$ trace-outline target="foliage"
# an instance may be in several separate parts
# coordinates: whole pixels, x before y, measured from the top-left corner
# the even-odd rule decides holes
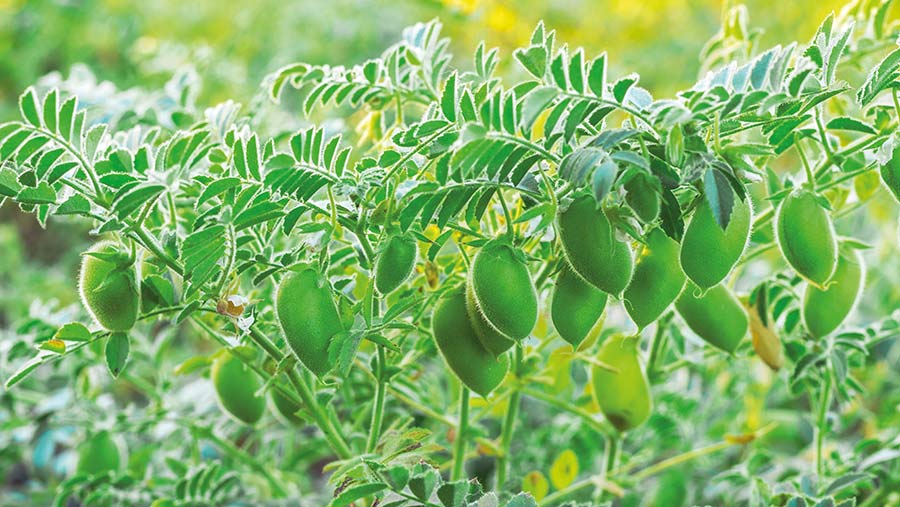
[[[244,505],[244,498],[300,499],[308,505],[349,505],[377,497],[378,505],[508,506],[593,505],[895,505],[900,452],[897,407],[896,371],[898,318],[878,298],[896,292],[898,280],[874,276],[896,251],[875,212],[896,204],[879,179],[879,168],[897,162],[897,26],[886,19],[890,2],[861,1],[824,20],[809,43],[759,49],[742,6],[726,10],[721,31],[704,48],[704,77],[671,98],[654,98],[636,74],[617,75],[609,69],[614,54],[593,56],[565,45],[549,27],[538,23],[526,45],[511,52],[521,80],[500,75],[501,52],[481,43],[468,70],[455,67],[440,21],[415,24],[379,56],[350,67],[299,63],[284,66],[264,80],[265,99],[306,115],[328,108],[363,119],[353,131],[329,122],[285,131],[270,103],[197,105],[199,82],[188,73],[177,73],[160,92],[77,90],[72,80],[27,89],[19,99],[20,118],[0,125],[0,196],[47,225],[57,221],[90,225],[92,235],[118,240],[140,268],[140,322],[127,333],[104,331],[77,305],[34,305],[2,342],[4,380],[3,459],[21,464],[29,441],[33,464],[54,484],[56,505]],[[752,334],[724,352],[700,340],[671,307],[654,324],[636,332],[617,294],[611,294],[604,318],[576,348],[549,326],[551,284],[572,254],[561,247],[558,216],[576,196],[598,205],[610,240],[632,255],[657,228],[679,243],[699,210],[712,212],[712,225],[727,230],[737,206],[751,200],[755,210],[749,242],[716,292],[737,293]],[[497,236],[514,245],[538,292],[540,315],[533,331],[503,355],[511,370],[494,392],[477,397],[457,381],[436,349],[430,318],[439,299],[458,290],[476,253]],[[785,243],[771,226],[781,202],[802,186],[837,229],[843,249],[866,250],[870,281],[855,319],[816,339],[801,316],[807,282],[784,259]],[[327,368],[310,371],[283,336],[274,307],[277,287],[299,263],[323,275],[316,289],[332,296],[341,323],[327,344]],[[210,382],[199,382],[224,347],[262,381],[258,396],[278,393],[299,407],[300,429],[287,417],[265,417],[253,427],[228,418],[212,402]],[[650,388],[653,413],[626,425],[605,415],[601,380],[619,372],[600,349],[635,334],[643,362],[626,366]],[[99,427],[125,437],[130,457],[118,470],[90,476],[50,465],[58,444],[69,453]],[[419,255],[413,274],[388,295],[377,292],[372,274],[387,244],[400,233],[416,238]],[[634,202],[656,203],[659,213],[640,213]],[[694,299],[704,292],[689,284]]]

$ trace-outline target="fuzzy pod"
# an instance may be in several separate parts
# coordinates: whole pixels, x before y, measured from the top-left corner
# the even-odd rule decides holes
[[[521,252],[517,250],[504,239],[498,239],[487,242],[475,256],[470,267],[468,280],[477,308],[488,324],[501,334],[515,340],[527,337],[533,330],[536,324],[538,315],[538,303],[535,287]]]
[[[275,302],[276,314],[285,339],[299,360],[317,376],[324,376],[331,368],[328,350],[334,336],[344,331],[343,325],[331,287],[315,268],[308,266],[302,266],[284,276],[278,287]]]
[[[558,274],[553,292],[551,304],[551,319],[556,330],[563,339],[577,348],[584,340],[600,320],[607,304],[608,295],[587,282],[573,272],[569,267],[565,266]]]
[[[823,287],[835,272],[838,258],[838,247],[832,220],[828,212],[820,203],[817,195],[808,190],[797,190],[788,195],[780,204],[776,214],[774,228],[778,245],[784,258],[797,273],[816,286]]]
[[[402,285],[413,272],[418,252],[417,242],[412,235],[396,235],[389,238],[379,253],[375,266],[375,288],[381,295],[386,295],[392,292]]]
[[[442,296],[435,307],[432,319],[432,330],[438,349],[448,366],[464,385],[481,396],[486,396],[501,383],[509,368],[509,360],[506,354],[496,357],[482,345],[470,320],[467,313],[464,287],[457,287]]]
[[[79,281],[79,293],[84,306],[98,324],[108,331],[128,331],[135,325],[140,309],[140,296],[135,265],[128,255],[120,251],[118,245],[111,241],[103,241],[93,246],[82,258]],[[89,254],[96,254],[104,257],[99,258]]]
[[[223,350],[217,355],[212,364],[210,375],[218,401],[223,410],[238,420],[247,424],[252,425],[259,421],[265,410],[265,398],[257,395],[261,385],[260,381],[256,374],[237,357],[227,350]]]
[[[626,191],[625,200],[637,217],[644,223],[653,223],[658,217],[661,209],[660,198],[659,185],[658,181],[654,181],[653,177],[643,172],[639,172],[623,186]]]
[[[783,347],[780,339],[776,333],[768,326],[763,321],[755,307],[748,307],[747,312],[749,319],[749,327],[753,348],[758,357],[768,366],[774,371],[778,371],[784,364],[784,356]]]
[[[686,284],[686,276],[678,265],[680,248],[678,242],[670,238],[660,229],[653,229],[646,237],[646,243],[637,261],[632,279],[623,296],[625,309],[640,330],[644,328],[659,318],[676,300]]]
[[[77,451],[78,458],[75,472],[80,475],[98,475],[121,470],[122,466],[127,460],[127,455],[124,444],[120,439],[107,430],[101,430],[90,436],[78,446]]]
[[[305,422],[297,413],[303,406],[296,403],[276,389],[269,389],[269,396],[274,413],[281,422],[286,425],[303,426]]]
[[[559,212],[557,219],[558,234],[566,259],[573,270],[586,281],[601,290],[615,296],[621,294],[631,280],[633,269],[632,251],[626,243],[616,239],[615,229],[603,211],[599,209],[593,197],[585,194],[578,197],[564,209]]]
[[[631,430],[639,426],[648,419],[652,411],[653,404],[646,372],[640,363],[638,347],[639,337],[628,337],[620,335],[615,335],[608,338],[601,346],[597,356],[598,361],[617,370],[612,371],[597,364],[592,365],[591,378],[594,399],[607,420],[621,432]]]
[[[483,313],[479,310],[472,286],[470,277],[465,284],[466,290],[466,299],[467,313],[471,323],[479,339],[484,347],[497,357],[511,348],[515,343],[515,341],[499,332],[499,331],[489,324]]]
[[[685,288],[675,303],[676,310],[692,331],[709,344],[732,355],[748,331],[749,323],[747,314],[743,306],[726,286],[719,284],[704,293],[695,285],[689,283]]]
[[[752,222],[752,206],[748,196],[745,200],[735,199],[728,225],[724,230],[718,223],[708,202],[704,199],[694,212],[682,238],[679,260],[683,271],[692,282],[702,289],[708,289],[720,283],[728,276],[743,254],[749,240]]]
[[[816,338],[822,338],[837,329],[844,322],[856,305],[863,291],[866,271],[864,260],[858,250],[854,250],[840,255],[836,270],[826,288],[822,289],[808,283],[803,297],[801,315],[805,326],[811,335]]]

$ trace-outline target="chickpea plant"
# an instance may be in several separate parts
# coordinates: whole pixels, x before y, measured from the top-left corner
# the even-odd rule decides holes
[[[859,1],[823,22],[809,43],[759,48],[743,7],[732,8],[701,56],[709,73],[673,98],[654,98],[634,74],[612,76],[607,57],[568,47],[540,23],[526,46],[514,51],[502,78],[500,52],[480,44],[468,70],[455,69],[438,21],[413,26],[379,57],[353,67],[293,63],[272,74],[247,114],[231,101],[201,111],[193,103],[192,83],[174,81],[175,100],[85,107],[63,88],[28,88],[20,98],[21,118],[0,125],[0,193],[43,222],[63,217],[90,222],[98,244],[83,254],[79,286],[85,312],[32,338],[39,351],[5,380],[11,393],[42,365],[102,357],[113,377],[134,378],[128,370],[167,352],[154,341],[163,328],[217,345],[177,365],[178,378],[209,376],[226,423],[212,425],[213,413],[185,422],[165,393],[176,377],[171,366],[140,384],[154,398],[156,423],[169,416],[187,429],[176,438],[213,445],[221,458],[184,464],[171,454],[149,466],[172,480],[146,481],[127,462],[126,416],[111,430],[88,429],[79,448],[78,470],[56,491],[59,505],[76,498],[83,505],[223,505],[244,497],[302,498],[310,505],[472,506],[641,505],[645,480],[667,484],[686,461],[729,453],[731,461],[715,461],[724,492],[695,492],[691,498],[745,505],[884,505],[898,481],[896,460],[865,458],[900,447],[882,433],[866,446],[828,452],[835,414],[867,392],[854,375],[874,346],[896,335],[898,324],[889,314],[861,329],[846,324],[866,287],[863,249],[878,238],[837,234],[834,222],[871,200],[880,185],[900,196],[897,27],[885,21],[890,2]],[[668,420],[690,378],[701,383],[705,398],[741,398],[746,380],[724,386],[712,379],[718,371],[746,379],[759,359],[809,414],[815,434],[800,467],[764,444],[779,423],[744,425],[693,404],[682,422]],[[355,132],[332,122],[288,132],[263,112],[278,108],[307,116],[329,114],[360,122]],[[307,453],[286,461],[272,457],[271,415]],[[529,448],[530,433],[545,425],[573,440],[577,452]],[[290,475],[323,463],[331,486]],[[682,427],[688,450],[674,453],[666,423]],[[549,484],[534,456],[559,453]],[[690,445],[708,433],[722,436],[708,446]]]

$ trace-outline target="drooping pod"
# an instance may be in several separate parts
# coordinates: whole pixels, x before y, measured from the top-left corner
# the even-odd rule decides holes
[[[784,364],[784,358],[783,347],[780,339],[772,328],[764,323],[757,308],[753,307],[746,308],[749,319],[749,327],[753,348],[759,358],[774,371],[778,371]]]
[[[636,263],[633,277],[623,296],[624,304],[626,310],[640,330],[656,320],[669,308],[684,288],[686,281],[683,271],[678,267],[679,251],[679,244],[668,236],[660,229],[654,229],[646,236],[646,244]]]
[[[479,310],[472,286],[470,277],[465,284],[467,313],[471,323],[479,339],[484,347],[494,355],[498,356],[508,350],[515,344],[514,340],[504,335],[491,325],[488,322],[484,314]]]
[[[332,289],[315,268],[308,266],[301,266],[286,275],[278,286],[275,302],[275,308],[280,326],[287,342],[300,361],[317,376],[324,376],[330,369],[328,348],[334,336],[344,331]]]
[[[657,219],[660,213],[660,194],[657,188],[659,185],[658,181],[654,181],[653,177],[643,172],[637,172],[624,186],[626,193],[625,198],[626,202],[638,218],[644,223],[652,223]]]
[[[600,209],[591,195],[581,195],[560,212],[557,217],[558,235],[567,261],[574,271],[585,280],[599,289],[612,295],[620,295],[631,279],[633,269],[633,259],[630,247],[616,238],[614,227],[604,212]]]
[[[564,266],[560,271],[557,277],[553,292],[551,304],[551,319],[556,330],[563,339],[577,348],[600,320],[607,303],[608,295],[587,282],[573,272],[570,267]]]
[[[820,338],[825,336],[837,329],[844,321],[856,305],[862,293],[865,279],[865,264],[861,254],[858,250],[853,250],[839,256],[837,267],[826,288],[821,289],[811,284],[807,285],[804,293],[801,314],[806,328],[813,337]]]
[[[687,277],[700,288],[707,289],[720,283],[728,276],[741,257],[748,243],[752,220],[752,208],[749,198],[742,200],[735,198],[729,222],[724,230],[719,225],[708,202],[704,199],[694,212],[682,238],[680,253],[680,264]]]
[[[653,404],[647,377],[638,357],[638,337],[628,337],[620,335],[615,335],[610,337],[602,344],[597,356],[598,361],[613,368],[618,371],[612,371],[597,364],[592,365],[591,376],[594,398],[601,411],[611,424],[620,431],[624,432],[635,428],[647,420],[652,411]]]
[[[813,192],[804,189],[792,192],[780,204],[776,214],[774,228],[778,245],[784,258],[797,273],[815,285],[821,287],[831,278],[837,266],[838,248],[833,224],[828,212],[819,202],[819,198]]]
[[[375,287],[380,294],[387,295],[403,284],[413,271],[415,264],[418,249],[416,241],[413,236],[407,234],[393,236],[389,238],[379,253],[375,266]]]
[[[432,330],[439,351],[449,367],[461,382],[473,391],[485,397],[501,383],[508,370],[509,362],[507,355],[496,357],[482,345],[467,314],[464,287],[460,286],[449,291],[439,299],[432,317]]]
[[[701,294],[700,289],[689,282],[675,303],[676,310],[691,330],[706,342],[730,354],[734,353],[741,341],[747,333],[749,324],[747,313],[741,304],[728,288],[721,284],[717,285]]]
[[[303,426],[305,420],[296,414],[302,407],[276,389],[269,389],[269,396],[272,403],[273,411],[278,419],[287,425]]]
[[[111,331],[128,331],[135,325],[140,309],[140,297],[134,260],[127,254],[120,251],[116,242],[104,241],[95,245],[83,255],[79,281],[79,291],[83,304],[96,322],[105,329]]]
[[[252,425],[259,421],[265,410],[265,398],[257,395],[261,385],[260,381],[256,374],[237,357],[226,349],[219,352],[213,361],[210,374],[218,401],[223,410],[238,420],[247,424]]]
[[[484,316],[486,322],[501,334],[515,340],[527,337],[533,330],[538,318],[538,305],[536,291],[526,264],[521,253],[504,239],[497,239],[486,243],[475,256],[469,269],[468,283],[478,311]]]
[[[124,444],[108,430],[101,430],[88,437],[85,441],[80,444],[77,449],[78,459],[75,473],[83,475],[99,475],[109,472],[119,471],[127,459]]]

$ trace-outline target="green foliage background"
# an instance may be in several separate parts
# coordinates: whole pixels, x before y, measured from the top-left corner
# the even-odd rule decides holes
[[[0,120],[15,119],[19,93],[35,81],[56,82],[69,77],[109,82],[121,91],[133,87],[157,91],[179,72],[201,84],[195,102],[204,106],[232,99],[249,107],[258,97],[262,78],[282,65],[296,61],[353,65],[376,56],[399,38],[402,27],[439,16],[459,66],[471,68],[470,56],[480,40],[500,48],[503,61],[500,74],[516,77],[523,73],[510,56],[514,48],[525,45],[538,19],[557,31],[559,40],[593,54],[608,51],[611,75],[641,73],[641,85],[662,98],[693,83],[702,70],[697,54],[719,28],[722,2],[682,0],[637,2],[560,0],[555,2],[478,0],[371,2],[343,0],[292,2],[269,0],[231,2],[193,1],[84,0],[75,2],[0,0]],[[46,231],[9,201],[0,210],[0,339],[19,333],[29,314],[53,315],[62,323],[71,317],[77,298],[73,282],[80,251],[90,242],[87,226],[75,221],[49,221]],[[711,372],[721,392],[743,392],[745,398],[699,406],[682,393],[659,388],[659,403],[673,411],[655,415],[648,439],[664,442],[661,448],[646,449],[644,458],[690,446],[680,439],[698,436],[679,432],[679,421],[689,417],[705,421],[697,435],[724,435],[735,430],[739,417],[753,430],[760,418],[780,420],[784,423],[767,443],[786,452],[801,452],[814,431],[807,421],[797,418],[782,385],[773,397],[777,408],[765,407],[772,383],[767,371],[757,364],[752,376],[735,377],[725,368]],[[866,212],[840,223],[840,232],[882,237],[877,249],[866,254],[877,273],[856,318],[858,325],[893,312],[900,297],[900,264],[896,263],[897,206],[884,191],[866,205]],[[602,447],[600,442],[585,440],[584,433],[560,431],[536,401],[526,399],[521,410],[530,430],[513,447],[519,458],[516,478],[536,470],[554,479],[553,464],[562,449],[573,448],[584,467]],[[751,26],[762,28],[759,38],[761,48],[794,40],[808,41],[823,16],[844,3],[836,0],[756,1],[747,1]],[[857,401],[848,411],[846,425],[837,430],[863,439],[898,424],[897,372],[881,368],[860,373],[866,388],[885,397]],[[14,435],[15,421],[0,419],[0,477],[0,505],[8,498],[2,490],[25,480],[48,489],[47,497],[35,496],[37,502],[48,501],[60,476],[48,468],[22,479],[23,446],[15,446],[33,435]],[[79,370],[77,390],[99,404],[80,403],[72,424],[86,426],[98,407],[113,405],[102,393],[111,387],[100,366]],[[652,484],[655,505],[680,505],[688,495],[682,485],[711,479],[690,469],[674,469]],[[74,404],[65,386],[52,385],[54,396],[40,403],[41,393],[25,387],[21,396],[33,398],[34,435],[43,429],[54,410]],[[714,463],[743,488],[755,471],[744,467],[736,449]],[[178,336],[173,361],[213,350],[211,344]],[[303,435],[292,435],[298,449],[286,459],[305,463],[318,457],[316,450],[302,449]],[[266,113],[291,124],[304,125],[294,104]],[[156,447],[150,444],[133,450],[132,467],[139,471]],[[146,402],[120,382],[112,395],[121,403]],[[284,480],[321,487],[320,477],[290,477]],[[316,121],[342,117],[341,113],[327,109],[313,113]],[[880,351],[893,357],[881,365],[896,364],[897,347]],[[190,400],[191,388],[180,386],[178,396]],[[212,451],[199,448],[191,450],[198,457]],[[721,491],[711,491],[710,497],[728,496]],[[354,115],[348,124],[365,119]],[[129,380],[138,381],[141,371]]]

